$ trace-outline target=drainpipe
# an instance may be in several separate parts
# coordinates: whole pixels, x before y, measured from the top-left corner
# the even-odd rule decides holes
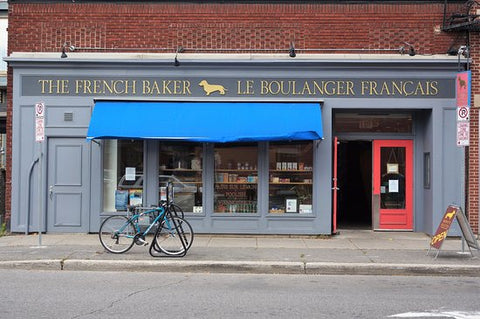
[[[28,181],[27,186],[28,193],[27,200],[27,210],[26,223],[26,227],[25,234],[28,235],[29,233],[30,213],[30,203],[31,199],[30,197],[31,191],[30,193],[31,178],[34,166],[39,161],[39,157],[37,157],[32,163],[29,169]]]

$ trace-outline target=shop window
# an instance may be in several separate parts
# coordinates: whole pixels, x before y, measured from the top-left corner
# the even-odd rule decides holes
[[[294,143],[271,143],[269,147],[269,170],[270,175],[269,190],[269,213],[274,214],[311,214],[313,211],[312,203],[313,185],[313,142],[296,142]]]
[[[228,144],[220,146],[216,146],[214,157],[215,160],[214,213],[257,213],[257,196],[258,174],[257,168],[258,152],[257,144]]]
[[[394,113],[376,114],[356,112],[338,112],[334,114],[334,122],[333,124],[335,133],[360,133],[364,132],[393,133],[412,133],[413,121],[412,113]]]
[[[173,186],[173,195],[175,204],[181,207],[184,212],[203,213],[202,195],[203,185],[203,171],[202,167],[203,157],[203,145],[198,143],[183,143],[177,142],[175,143],[165,142],[160,143],[159,166],[159,185],[160,199],[166,199],[166,187],[168,182],[171,182]]]
[[[406,204],[405,174],[406,164],[406,158],[405,147],[381,147],[381,154],[381,207],[383,209],[404,209]]]
[[[139,140],[105,140],[103,150],[104,183],[103,188],[104,192],[103,211],[125,211],[128,205],[142,205],[143,199],[143,148],[144,142]]]

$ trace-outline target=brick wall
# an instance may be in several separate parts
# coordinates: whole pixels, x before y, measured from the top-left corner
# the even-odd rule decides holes
[[[398,49],[406,41],[414,46],[418,54],[444,54],[451,48],[465,43],[464,33],[456,34],[441,32],[443,17],[443,1],[358,2],[354,3],[346,2],[252,3],[180,2],[108,2],[81,3],[75,2],[41,3],[9,2],[9,52],[60,52],[64,43],[85,48],[101,48],[108,52],[156,52],[173,52],[180,45],[194,53],[194,49],[227,51],[227,49],[250,50],[255,49],[263,51],[285,49],[285,55],[292,40],[297,49],[331,49],[317,53],[338,53],[345,49],[365,49],[365,53],[393,53],[382,51],[370,51],[374,49]],[[474,229],[478,230],[478,151],[478,109],[472,109],[471,145],[468,155],[468,205],[466,210]],[[479,68],[474,64],[480,57],[478,34],[471,37],[472,46],[474,94],[480,94]],[[11,156],[10,152],[7,156],[7,217],[10,213]],[[7,129],[11,135],[11,92],[12,74],[9,68],[8,118]],[[447,9],[453,12],[463,11],[462,2],[455,2]],[[7,149],[11,151],[11,137]]]
[[[478,234],[480,233],[479,226],[479,208],[480,210],[479,201],[479,168],[480,170],[479,161],[479,126],[480,114],[479,110],[480,104],[480,67],[479,63],[480,59],[480,41],[478,32],[472,32],[469,37],[470,47],[470,53],[472,61],[471,66],[470,64],[472,75],[472,104],[470,112],[470,145],[467,149],[467,158],[466,158],[468,170],[467,181],[467,202],[466,209],[470,223],[474,232]],[[475,14],[480,7],[477,3],[471,9],[471,13]]]
[[[364,4],[334,3],[325,4],[317,3],[290,4],[284,3],[247,4],[197,3],[109,3],[10,3],[10,51],[59,51],[64,41],[79,47],[128,48],[140,49],[159,48],[175,48],[179,45],[189,48],[238,49],[288,49],[290,41],[294,40],[297,48],[313,48],[398,49],[404,40],[414,45],[421,54],[445,53],[455,39],[440,31],[443,15],[443,2],[421,3],[368,3]]]

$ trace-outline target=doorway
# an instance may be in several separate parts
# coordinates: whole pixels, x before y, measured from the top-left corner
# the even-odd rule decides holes
[[[89,154],[87,148],[87,144],[84,138],[48,138],[48,174],[47,178],[48,186],[47,209],[47,232],[83,232],[85,233],[89,231],[89,189],[88,180],[90,169]]]
[[[374,229],[383,230],[413,230],[413,140],[375,140],[373,143],[373,193],[372,197],[374,218],[373,225]]]
[[[347,229],[372,229],[372,141],[356,141],[340,140],[337,146],[338,158],[338,167],[337,172],[338,176],[337,207],[337,222],[338,228]]]

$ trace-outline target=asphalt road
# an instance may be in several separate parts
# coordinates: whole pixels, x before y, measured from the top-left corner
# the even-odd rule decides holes
[[[0,294],[1,305],[0,318],[222,318],[415,318],[480,318],[480,278],[463,277],[349,276],[283,275],[172,273],[125,272],[92,272],[0,270],[1,285]]]

